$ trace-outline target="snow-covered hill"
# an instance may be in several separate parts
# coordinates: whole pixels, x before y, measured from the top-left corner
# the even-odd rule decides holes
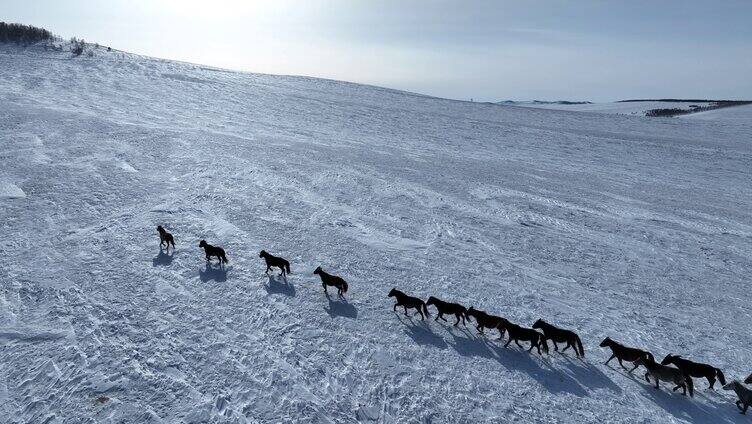
[[[526,107],[570,111],[645,116],[649,111],[657,109],[671,109],[692,110],[691,106],[704,107],[712,106],[714,102],[689,102],[649,101],[610,102],[602,103],[584,103],[536,102],[502,102],[501,104]],[[726,107],[676,116],[683,119],[696,119],[718,121],[725,121],[732,120],[738,123],[752,125],[752,105],[738,105],[740,106]]]
[[[606,336],[651,350],[658,358],[672,352],[721,367],[730,379],[752,372],[749,283],[752,270],[752,152],[749,127],[737,123],[575,113],[444,100],[362,85],[309,78],[247,74],[99,50],[91,57],[70,58],[66,53],[0,46],[0,253],[0,416],[3,422],[580,422],[749,422],[736,411],[731,392],[711,391],[699,379],[694,400],[644,382],[642,370],[629,375],[617,366],[601,365],[608,356],[597,344]],[[425,299],[430,295],[478,307],[528,325],[539,317],[579,332],[585,342],[585,362],[558,353],[543,358],[477,335],[475,330],[395,315],[387,293],[393,286]],[[346,302],[325,296],[313,269],[320,265],[351,283]],[[292,260],[289,284],[265,277],[261,248]],[[225,247],[230,261],[225,271],[205,265],[199,239]],[[178,242],[175,255],[160,253],[155,226],[166,225]]]

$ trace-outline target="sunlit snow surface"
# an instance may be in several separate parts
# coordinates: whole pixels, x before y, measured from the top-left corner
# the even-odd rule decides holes
[[[646,383],[641,369],[629,376],[597,346],[605,336],[651,350],[659,359],[671,352],[720,366],[731,380],[752,372],[751,300],[752,250],[752,155],[750,127],[745,123],[565,112],[443,100],[361,85],[308,78],[245,74],[100,50],[92,57],[69,58],[69,54],[2,46],[0,55],[0,421],[5,422],[499,422],[750,422],[735,408],[732,392],[707,390],[706,380],[697,380],[694,400]],[[467,329],[392,313],[391,287],[425,298],[431,295],[481,308],[529,326],[538,317],[579,332],[585,343],[586,361],[555,353],[542,359]],[[325,297],[314,268],[319,265],[351,283],[346,302]],[[293,262],[289,285],[265,276],[261,248]],[[230,261],[225,272],[206,266],[198,240],[225,247]],[[178,248],[173,256],[160,253],[155,227],[160,223],[174,234]]]

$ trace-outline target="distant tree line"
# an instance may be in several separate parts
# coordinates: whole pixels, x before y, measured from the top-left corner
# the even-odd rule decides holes
[[[752,101],[715,101],[706,106],[690,105],[689,109],[671,108],[661,108],[648,110],[645,115],[649,117],[671,117],[705,111],[718,109],[728,107],[752,104]]]
[[[54,35],[49,31],[45,29],[23,24],[0,22],[0,42],[6,43],[11,42],[28,44],[46,40],[55,39]]]

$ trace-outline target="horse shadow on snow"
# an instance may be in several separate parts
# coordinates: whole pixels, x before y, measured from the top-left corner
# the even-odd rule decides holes
[[[564,361],[557,361],[555,368],[549,357],[542,358],[537,355],[521,350],[513,344],[504,349],[501,340],[494,340],[499,337],[497,332],[488,332],[488,337],[473,334],[469,329],[461,327],[450,327],[445,330],[454,340],[446,342],[443,335],[435,333],[428,324],[421,321],[406,323],[404,318],[400,316],[400,322],[407,327],[406,333],[419,345],[428,345],[443,349],[450,347],[463,356],[484,358],[496,361],[508,370],[514,370],[526,373],[551,393],[569,393],[579,397],[589,396],[588,389],[604,388],[620,394],[622,389],[596,367],[591,364],[555,354],[552,348],[550,357],[563,357]]]
[[[171,254],[168,250],[160,249],[156,257],[153,258],[152,263],[154,267],[161,266],[170,266],[174,258],[174,249]]]
[[[213,280],[216,282],[223,282],[227,280],[227,268],[218,264],[214,264],[207,262],[204,269],[199,268],[199,277],[202,282],[207,282]]]
[[[680,392],[672,392],[669,384],[662,383],[660,391],[655,389],[654,383],[648,384],[644,379],[644,369],[641,368],[642,372],[635,371],[634,377],[643,388],[644,395],[658,406],[678,419],[696,423],[734,423],[749,422],[746,416],[740,414],[733,402],[725,398],[720,403],[709,397],[704,396],[707,402],[701,403],[689,397],[682,396]],[[698,396],[697,386],[694,396]]]
[[[280,276],[275,276],[269,275],[267,283],[263,285],[268,294],[282,294],[291,297],[296,297],[296,292],[295,288],[287,279]]]
[[[331,318],[334,318],[338,316],[353,319],[357,319],[357,310],[354,305],[350,303],[344,298],[333,298],[333,296],[327,295],[328,305],[323,308],[328,313]]]
[[[405,325],[405,333],[414,340],[416,344],[424,346],[431,346],[440,349],[446,349],[448,346],[443,337],[433,332],[426,321],[417,319],[415,320],[411,317],[406,317],[400,312],[396,312],[397,316],[401,324]]]

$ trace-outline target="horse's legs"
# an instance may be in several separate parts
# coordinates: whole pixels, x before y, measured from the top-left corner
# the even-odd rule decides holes
[[[631,373],[632,372],[639,367],[639,364],[635,364],[633,368],[629,371]]]
[[[571,342],[567,341],[567,345],[562,349],[562,353],[566,351],[568,348],[572,347]]]
[[[738,409],[742,410],[742,402],[739,400],[738,399],[735,403]]]
[[[393,307],[393,312],[396,312],[396,307],[397,309],[398,304],[395,304]]]
[[[409,316],[407,312],[407,306],[405,305],[403,305],[404,309],[404,312],[405,316]]]
[[[506,344],[504,346],[505,348],[509,346],[508,345],[512,342],[512,338],[510,337]]]
[[[425,317],[420,307],[416,308],[420,314],[423,321],[424,319],[425,321]]]
[[[457,314],[454,316],[456,317],[456,321],[454,325],[455,326],[457,326],[459,324],[460,320],[460,316],[461,315]]]
[[[660,384],[660,380],[657,378],[655,378],[656,384],[655,388],[659,390],[660,389],[659,382]]]
[[[712,389],[713,389],[714,384],[716,380],[714,375],[708,375],[706,377],[709,383],[709,388]]]
[[[604,365],[608,365],[609,362],[616,357],[616,355],[612,353],[611,357],[604,363]]]
[[[646,372],[644,376],[644,377],[648,383],[649,382],[650,382],[649,376],[649,372]]]
[[[521,344],[520,344],[518,339],[514,339],[516,344],[521,348],[525,349],[524,348]]]
[[[442,316],[441,317],[441,318],[443,321],[448,322],[448,320]]]

